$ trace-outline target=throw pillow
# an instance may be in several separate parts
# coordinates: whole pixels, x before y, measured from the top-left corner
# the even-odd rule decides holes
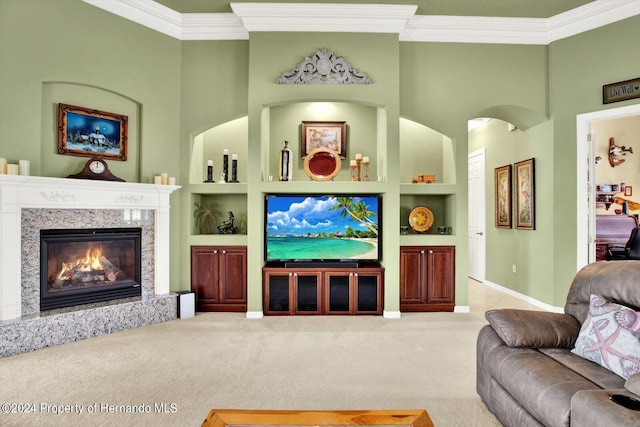
[[[581,329],[574,348],[571,352],[592,361],[617,374],[626,379],[632,374],[640,372],[640,313],[621,305],[612,303],[597,295],[591,295],[590,300],[589,314]]]

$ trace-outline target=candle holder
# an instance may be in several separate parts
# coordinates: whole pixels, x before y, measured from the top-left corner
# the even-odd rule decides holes
[[[357,177],[356,181],[360,181],[361,169],[362,158],[362,154],[356,154],[355,161],[356,161],[357,173]]]
[[[223,177],[221,177],[221,181],[226,182],[230,181],[229,180],[228,168],[229,166],[228,161],[229,163],[229,153],[228,149],[224,149],[223,152]]]
[[[369,181],[369,167],[370,161],[369,163],[368,158],[364,158],[366,159],[363,159],[363,181]]]
[[[350,163],[351,181],[359,181],[358,170],[356,160],[351,160]]]
[[[233,154],[232,157],[232,172],[231,183],[236,183],[240,182],[237,180],[237,154]]]
[[[207,183],[215,183],[215,181],[213,179],[213,161],[211,160],[210,159],[207,163],[207,179],[204,181],[202,182]]]

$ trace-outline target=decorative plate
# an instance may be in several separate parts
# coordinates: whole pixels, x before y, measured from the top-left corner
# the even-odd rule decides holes
[[[414,208],[409,215],[409,223],[412,228],[415,232],[428,232],[433,224],[434,220],[434,216],[431,210],[426,207],[420,206]]]
[[[324,148],[319,148],[308,153],[304,160],[304,168],[305,172],[312,180],[321,181],[327,181],[332,179],[341,171],[341,160],[338,153],[335,151]]]

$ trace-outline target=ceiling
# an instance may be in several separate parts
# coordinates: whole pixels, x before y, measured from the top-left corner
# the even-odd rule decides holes
[[[324,3],[363,4],[410,5],[418,5],[416,15],[474,16],[514,17],[547,18],[593,2],[595,0],[404,0],[348,0],[344,1],[330,0],[237,0],[231,2],[224,0],[154,0],[155,2],[181,13],[233,13],[229,3]]]

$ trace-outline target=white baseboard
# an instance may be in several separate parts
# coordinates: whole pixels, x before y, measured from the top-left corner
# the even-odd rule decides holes
[[[455,306],[454,309],[454,313],[469,313],[470,311],[470,310],[469,306]]]
[[[383,312],[383,316],[384,318],[393,319],[397,319],[401,318],[401,312],[399,311],[388,311],[384,310]]]
[[[483,284],[514,297],[526,302],[530,304],[541,308],[544,310],[557,313],[564,313],[564,307],[559,307],[548,304],[535,299],[526,295],[520,293],[513,290],[489,281],[485,280]]]
[[[250,311],[246,312],[246,318],[249,319],[260,319],[264,317],[264,316],[262,311]]]

